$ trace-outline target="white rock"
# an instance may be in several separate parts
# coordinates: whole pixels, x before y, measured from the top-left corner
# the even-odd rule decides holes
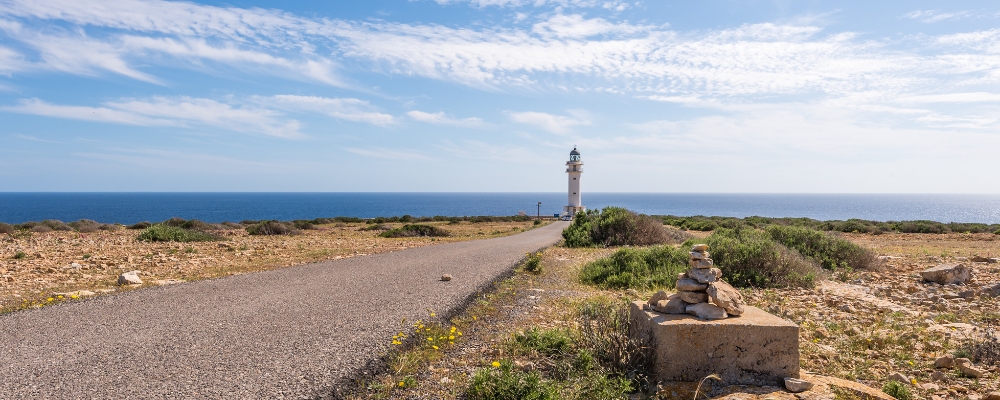
[[[924,270],[919,273],[924,280],[941,284],[955,284],[968,282],[972,276],[972,269],[960,263],[958,264],[943,264]]]
[[[903,374],[899,372],[894,373],[888,377],[888,380],[892,380],[907,384],[908,385],[912,385],[910,378]]]
[[[118,277],[118,285],[141,285],[143,282],[138,275],[141,272],[136,270],[123,273]]]
[[[805,380],[794,378],[784,378],[784,383],[787,390],[794,393],[798,393],[806,391],[812,388],[814,385],[813,383]]]
[[[670,314],[684,314],[687,312],[686,308],[689,305],[679,298],[675,298],[668,301],[663,308],[662,312]]]
[[[710,258],[710,254],[706,251],[707,252],[701,252],[691,251],[693,252],[689,252],[691,260],[692,259],[698,260],[702,259],[706,259]]]
[[[693,268],[700,269],[706,269],[714,267],[714,262],[710,259],[703,259],[695,260],[693,259],[688,262]]]
[[[652,296],[648,302],[648,304],[653,305],[655,306],[659,301],[664,300],[668,298],[668,294],[664,291],[661,290],[656,293]]]
[[[952,368],[955,364],[955,359],[949,356],[943,356],[936,359],[934,364],[935,368]]]
[[[707,303],[699,303],[697,304],[688,305],[686,308],[687,313],[694,315],[702,319],[726,319],[728,316],[723,308]]]
[[[692,251],[697,252],[703,252],[707,251],[709,245],[705,244],[696,244],[692,246]]]
[[[441,277],[441,281],[448,281],[452,280],[452,276],[449,274],[443,274]]]

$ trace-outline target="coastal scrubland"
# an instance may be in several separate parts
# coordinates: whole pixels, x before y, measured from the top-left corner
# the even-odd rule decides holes
[[[440,243],[504,236],[525,231],[536,226],[532,219],[524,217],[417,218],[405,216],[364,220],[353,218],[336,218],[301,221],[250,221],[216,224],[177,218],[157,223],[140,223],[128,226],[87,222],[65,224],[59,221],[0,226],[5,233],[0,234],[0,312],[41,306],[145,286],[170,284],[284,267],[306,263],[372,254]],[[415,224],[445,234],[434,236],[383,237],[380,233]],[[118,274],[137,270],[144,283],[138,286],[118,284]]]
[[[800,364],[806,376],[827,376],[841,380],[825,383],[816,398],[856,399],[871,398],[873,391],[899,399],[987,399],[989,394],[1000,390],[1000,340],[995,329],[1000,321],[1000,302],[994,289],[1000,280],[1000,236],[988,231],[919,233],[852,231],[847,232],[808,225],[733,222],[710,230],[684,230],[667,224],[662,244],[615,245],[581,236],[610,231],[593,229],[605,213],[594,212],[585,220],[579,219],[564,233],[565,243],[528,256],[513,276],[478,296],[464,311],[445,319],[429,316],[410,331],[392,339],[395,349],[387,355],[384,373],[358,380],[353,398],[580,399],[603,398],[687,398],[774,399],[800,399],[782,388],[719,387],[708,381],[698,396],[696,384],[661,385],[649,376],[650,353],[628,336],[627,303],[647,299],[657,290],[671,288],[677,272],[683,271],[691,243],[709,243],[713,257],[749,303],[800,326]],[[965,285],[942,285],[923,281],[918,271],[943,263],[963,263],[975,269],[974,279]],[[984,375],[977,377],[953,368],[934,366],[940,356],[969,359]],[[429,326],[464,333],[435,348],[420,332]],[[622,216],[621,210],[612,210],[606,221],[646,220]]]

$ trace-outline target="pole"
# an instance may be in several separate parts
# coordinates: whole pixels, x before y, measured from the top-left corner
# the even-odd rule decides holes
[[[540,220],[540,207],[542,203],[540,202],[538,202],[537,206],[537,210],[536,219]]]

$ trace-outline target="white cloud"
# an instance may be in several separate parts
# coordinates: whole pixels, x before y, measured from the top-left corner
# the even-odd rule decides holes
[[[368,102],[353,98],[329,98],[313,96],[287,95],[278,95],[271,97],[255,97],[256,101],[266,104],[287,109],[320,113],[334,118],[357,122],[362,122],[380,126],[387,126],[395,123],[395,118],[391,115],[379,112]]]
[[[422,122],[441,125],[445,125],[472,128],[476,128],[484,126],[484,122],[482,119],[475,117],[460,119],[453,118],[446,116],[444,112],[430,113],[415,110],[405,113],[411,118],[417,121]]]
[[[573,127],[589,125],[592,123],[582,113],[576,112],[574,117],[550,114],[542,112],[508,112],[509,118],[514,122],[528,124],[537,126],[544,130],[557,135],[564,135],[570,133]]]
[[[355,148],[345,148],[346,151],[367,157],[393,160],[416,161],[425,161],[432,160],[432,158],[417,152],[396,150],[380,147],[372,147],[367,149]]]
[[[20,53],[5,47],[0,46],[0,74],[8,74],[25,69],[27,63],[25,61]]]
[[[926,23],[933,23],[948,20],[956,20],[960,19],[985,16],[984,14],[970,11],[942,12],[931,10],[915,10],[904,15],[905,17]]]
[[[633,34],[651,29],[650,27],[646,27],[631,25],[626,23],[616,24],[611,23],[604,19],[600,18],[586,19],[580,14],[567,15],[559,14],[555,14],[547,20],[533,25],[532,30],[535,33],[544,36],[554,36],[560,38],[584,38],[598,35],[613,34]]]
[[[52,104],[36,99],[21,100],[17,106],[0,107],[4,111],[60,118],[144,126],[209,126],[239,132],[252,133],[284,138],[298,138],[303,136],[299,131],[299,121],[284,118],[273,110],[254,108],[236,107],[213,100],[185,97],[155,97],[144,100],[127,100],[104,103],[102,107],[73,106]]]
[[[439,4],[445,5],[459,3],[468,3],[473,6],[481,8],[490,7],[523,7],[527,6],[536,7],[548,6],[563,7],[593,8],[598,7],[616,11],[621,11],[631,6],[630,2],[618,0],[434,0]]]

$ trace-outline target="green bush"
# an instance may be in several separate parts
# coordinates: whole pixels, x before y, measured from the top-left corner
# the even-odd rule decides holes
[[[524,270],[528,272],[536,273],[541,273],[542,271],[541,261],[542,257],[542,252],[538,252],[534,253],[527,253],[526,258],[524,265]]]
[[[12,225],[0,222],[0,234],[12,234],[16,232],[18,230]]]
[[[823,268],[831,270],[842,269],[872,269],[878,265],[878,259],[875,253],[850,241],[822,232],[806,228],[798,227],[771,225],[766,228],[766,232],[776,241],[819,263]]]
[[[473,377],[465,393],[466,398],[470,400],[506,400],[513,399],[540,400],[559,399],[558,388],[553,384],[543,380],[538,372],[523,372],[517,369],[511,360],[501,360],[498,367],[479,368]]]
[[[883,392],[899,400],[908,400],[912,398],[912,396],[907,385],[903,383],[894,380],[890,380],[885,383],[882,389]]]
[[[569,335],[568,331],[561,329],[549,329],[543,330],[536,327],[532,327],[522,333],[518,333],[514,335],[514,343],[518,345],[521,349],[532,351],[547,355],[552,355],[564,353],[568,353],[572,345],[572,340]]]
[[[665,245],[641,249],[625,248],[619,250],[610,256],[592,262],[585,265],[580,272],[580,278],[583,283],[593,285],[607,289],[625,289],[630,288],[642,290],[657,288],[674,287],[678,274],[687,270],[687,263],[689,256],[687,252]]]
[[[285,223],[275,220],[264,221],[248,227],[246,229],[249,235],[290,235],[299,233],[299,231],[292,223]]]
[[[219,239],[211,234],[203,232],[190,230],[179,227],[157,224],[143,230],[137,237],[138,241],[157,242],[190,242],[211,241]]]
[[[705,239],[690,240],[682,246],[689,247],[697,243],[707,243],[714,262],[723,272],[723,279],[734,286],[741,287],[811,287],[822,274],[822,270],[816,262],[806,259],[800,254],[775,241],[767,232],[749,227],[742,227],[734,229],[721,228]]]
[[[101,229],[103,224],[97,222],[92,220],[85,219],[81,219],[81,220],[74,222],[69,223],[68,225],[75,229],[77,232],[84,233],[88,233],[95,232]]]
[[[620,207],[606,207],[599,211],[593,210],[577,214],[572,224],[562,232],[567,247],[614,246],[644,246],[668,243],[670,240],[660,220],[646,215],[636,213]]]
[[[401,227],[383,232],[379,236],[387,238],[420,237],[445,237],[450,235],[449,231],[429,225],[409,224]]]
[[[55,231],[73,231],[74,229],[70,226],[61,221],[57,220],[42,220],[42,225],[46,226],[51,229]]]
[[[21,251],[17,251],[13,257],[14,259],[18,259],[18,260],[27,258],[27,254],[25,252]]]

